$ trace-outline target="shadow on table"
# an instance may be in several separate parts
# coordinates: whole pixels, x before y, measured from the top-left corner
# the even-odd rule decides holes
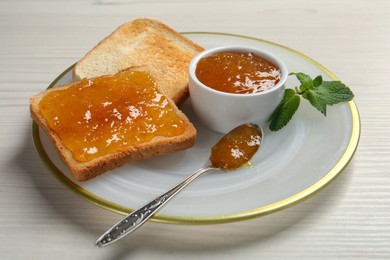
[[[293,237],[292,232],[299,232],[315,224],[316,220],[330,211],[340,202],[347,191],[352,171],[353,165],[350,165],[346,171],[326,189],[303,203],[279,212],[256,219],[235,223],[216,225],[195,226],[159,224],[151,222],[146,224],[140,229],[130,236],[126,237],[121,241],[106,248],[95,250],[101,250],[110,255],[109,259],[125,259],[136,255],[140,251],[151,251],[176,253],[183,252],[200,256],[201,252],[224,250],[228,251],[238,247],[245,247],[253,243],[270,243],[279,236]],[[64,218],[73,223],[80,232],[87,233],[95,239],[110,226],[121,218],[122,216],[103,210],[79,198],[60,184],[49,172],[41,162],[33,143],[30,130],[26,131],[24,145],[21,149],[19,154],[15,157],[13,162],[19,165],[26,173],[26,178],[30,178],[42,196],[47,202],[49,207],[58,214],[58,218]],[[92,246],[93,239],[90,244],[82,246]]]

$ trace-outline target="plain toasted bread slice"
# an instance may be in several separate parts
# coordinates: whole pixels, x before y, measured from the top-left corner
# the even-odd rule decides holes
[[[167,98],[164,104],[169,103],[172,107],[170,114],[182,121],[180,121],[183,132],[173,136],[162,135],[157,135],[148,141],[125,147],[121,150],[105,154],[88,161],[83,161],[77,160],[72,151],[66,146],[58,133],[50,125],[47,117],[41,109],[40,102],[49,94],[54,92],[58,95],[60,91],[68,89],[75,85],[79,89],[79,82],[74,82],[57,87],[49,89],[30,98],[30,108],[31,116],[36,123],[45,131],[50,139],[53,143],[61,158],[68,167],[76,180],[81,181],[85,181],[114,168],[118,167],[126,163],[169,153],[185,149],[191,147],[195,143],[196,133],[194,126],[190,123],[188,119],[176,106],[173,101]],[[126,80],[141,73],[146,74],[151,81],[152,79],[148,73],[128,70],[123,71],[111,76],[98,77],[106,79],[109,78],[117,80],[119,76],[125,76]],[[62,102],[63,98],[54,103],[61,107],[61,110],[66,111],[67,114],[72,113],[73,106],[67,105],[68,100]],[[166,97],[157,89],[157,99]],[[132,103],[126,97],[126,108],[132,106]],[[131,129],[130,136],[137,135],[139,132]],[[89,86],[90,82],[95,82],[96,78],[90,80],[87,87],[92,88],[96,85]],[[100,102],[100,99],[97,104],[101,104],[105,107],[107,102]],[[88,99],[88,95],[80,97],[83,99]],[[147,100],[140,100],[143,102],[149,102],[149,95]],[[68,126],[64,126],[69,128],[66,133],[73,130]],[[127,117],[132,115],[129,109]],[[80,113],[85,113],[85,110],[80,109]],[[131,84],[125,87],[132,88]],[[54,108],[49,107],[51,112]],[[122,114],[124,119],[127,116]],[[110,96],[105,96],[109,100]],[[106,124],[111,124],[108,120]]]
[[[181,103],[189,96],[188,85],[188,66],[191,59],[197,54],[203,50],[203,48],[161,22],[153,19],[146,18],[144,19],[139,19],[123,24],[85,55],[75,66],[73,70],[73,79],[78,80],[85,78],[92,78],[109,74],[113,74],[133,66],[142,66],[157,82],[162,92],[177,104]]]

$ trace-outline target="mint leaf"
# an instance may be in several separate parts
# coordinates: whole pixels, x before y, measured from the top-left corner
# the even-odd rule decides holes
[[[339,81],[324,81],[321,85],[320,87],[328,90],[329,96],[331,96],[332,103],[326,103],[329,105],[337,104],[338,103],[351,101],[354,97],[354,95],[350,89],[343,83]]]
[[[306,99],[319,111],[326,116],[326,105],[333,105],[342,102],[346,102],[351,100],[354,96],[351,90],[344,84],[339,81],[325,81],[319,85],[313,88],[306,91],[301,96]]]
[[[322,99],[321,97],[321,93],[320,91],[310,90],[311,91],[306,91],[306,92],[302,94],[302,97],[308,100],[311,104],[314,107],[326,116],[326,102],[323,97]]]
[[[299,88],[298,89],[298,94],[300,94],[304,92],[306,90],[312,88],[313,84],[313,82],[312,78],[308,75],[300,72],[296,73],[293,72],[288,75],[295,75],[300,82],[301,84]]]
[[[313,81],[313,86],[316,87],[320,86],[323,82],[322,76],[320,75],[316,77]]]
[[[300,98],[294,90],[290,89],[286,89],[283,98],[281,102],[275,110],[271,117],[271,121],[269,126],[270,130],[275,131],[279,130],[285,126],[291,119],[295,113],[299,106],[300,102]]]

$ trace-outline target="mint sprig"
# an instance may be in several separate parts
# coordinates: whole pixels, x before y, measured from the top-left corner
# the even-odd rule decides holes
[[[279,130],[285,126],[290,121],[300,105],[300,96],[309,101],[311,105],[319,111],[326,117],[326,111],[327,105],[332,105],[352,100],[354,96],[351,90],[346,85],[339,81],[323,81],[322,76],[318,76],[313,79],[308,75],[300,72],[298,73],[291,73],[288,75],[295,75],[300,82],[300,86],[296,86],[295,89],[286,89],[282,100],[271,117],[270,125],[269,126],[270,130],[275,131]]]

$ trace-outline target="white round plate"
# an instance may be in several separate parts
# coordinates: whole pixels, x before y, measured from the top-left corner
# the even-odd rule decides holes
[[[265,125],[265,138],[260,150],[251,161],[253,166],[226,173],[215,171],[202,176],[182,192],[157,214],[151,219],[159,222],[185,224],[205,224],[224,223],[254,218],[280,210],[293,205],[311,196],[329,184],[347,165],[352,158],[358,144],[360,135],[360,120],[356,105],[353,101],[328,108],[326,117],[309,105],[307,101],[303,100],[299,109],[289,124],[279,132],[271,132]],[[127,214],[164,192],[190,174],[207,163],[211,146],[220,138],[220,134],[211,131],[203,127],[194,116],[189,99],[181,108],[195,125],[198,132],[197,142],[193,148],[180,152],[123,166],[86,182],[77,182],[61,161],[54,148],[43,131],[33,123],[33,136],[39,154],[52,173],[67,187],[83,198],[106,209],[123,214]],[[289,48],[270,42],[245,36],[217,33],[189,32],[184,35],[206,48],[227,45],[238,45],[260,48],[272,52],[285,62],[290,72],[304,72],[312,76],[322,75],[325,81],[338,79],[321,65],[302,54]],[[62,73],[49,87],[53,87],[70,82],[72,66]],[[289,89],[299,84],[294,77],[289,77],[286,84]]]

